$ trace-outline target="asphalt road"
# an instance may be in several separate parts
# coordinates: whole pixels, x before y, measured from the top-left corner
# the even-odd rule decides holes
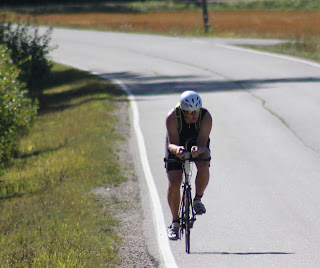
[[[52,41],[60,47],[52,53],[53,60],[103,75],[121,82],[134,95],[137,114],[152,177],[157,192],[149,194],[139,154],[134,148],[140,144],[133,142],[133,153],[141,183],[142,198],[145,211],[145,229],[151,254],[158,258],[162,267],[167,264],[166,257],[158,249],[157,236],[152,219],[163,218],[166,225],[172,221],[166,199],[167,182],[163,162],[165,131],[165,115],[178,102],[181,92],[189,89],[197,91],[201,94],[204,106],[213,114],[213,129],[211,134],[213,159],[211,167],[210,183],[203,199],[208,213],[197,218],[191,237],[191,255],[186,255],[184,251],[184,240],[168,243],[175,264],[179,267],[320,267],[320,261],[320,194],[320,65],[289,58],[239,49],[229,44],[265,42],[270,41],[185,38],[55,29]],[[150,212],[155,194],[159,198],[164,216]],[[160,239],[164,240],[162,232]]]

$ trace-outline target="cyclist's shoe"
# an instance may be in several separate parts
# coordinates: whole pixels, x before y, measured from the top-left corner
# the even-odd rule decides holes
[[[170,240],[177,240],[179,239],[179,235],[180,223],[178,222],[172,222],[172,224],[168,227],[167,231],[168,237]]]
[[[200,215],[206,213],[206,209],[202,202],[200,201],[202,200],[196,199],[195,199],[193,203],[194,209],[197,215]]]

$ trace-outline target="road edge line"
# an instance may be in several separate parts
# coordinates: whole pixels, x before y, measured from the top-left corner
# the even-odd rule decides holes
[[[118,80],[109,77],[105,75],[92,72],[92,73],[101,77],[109,80],[120,87],[127,95],[131,105],[131,109],[133,113],[133,124],[138,144],[140,157],[145,177],[148,187],[153,208],[153,214],[155,229],[157,235],[157,239],[160,250],[161,255],[164,261],[166,267],[171,268],[178,268],[174,258],[168,241],[164,216],[160,200],[154,181],[149,164],[143,136],[139,123],[139,113],[137,104],[134,96],[124,83]]]
[[[305,64],[313,67],[320,68],[320,64],[319,64],[315,62],[298,58],[292,56],[288,56],[280,54],[267,52],[260,51],[252,49],[249,49],[231,45],[217,44],[216,45],[216,46],[228,49],[236,50],[245,52],[250,53],[268,56],[292,61]]]

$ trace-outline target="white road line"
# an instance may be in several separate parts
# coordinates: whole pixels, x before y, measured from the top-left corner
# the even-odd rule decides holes
[[[282,59],[288,60],[305,64],[318,68],[320,68],[320,64],[310,61],[297,58],[283,55],[272,53],[264,52],[251,49],[248,49],[235,46],[229,45],[216,44],[216,46],[234,50],[236,50],[250,53],[262,55],[269,56]]]
[[[101,75],[97,73],[93,73],[103,78],[110,80],[121,87],[126,93],[131,104],[131,108],[133,113],[133,124],[137,139],[142,166],[149,190],[152,203],[153,207],[153,214],[159,248],[166,267],[171,268],[176,268],[178,267],[171,251],[167,236],[166,227],[164,219],[163,212],[158,194],[151,171],[149,164],[143,136],[139,123],[139,114],[138,107],[133,94],[129,90],[125,84],[118,80],[113,79],[105,75]]]

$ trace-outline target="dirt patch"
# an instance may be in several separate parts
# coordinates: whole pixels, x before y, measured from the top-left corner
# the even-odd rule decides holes
[[[213,33],[221,35],[262,37],[273,38],[294,38],[308,35],[307,36],[320,38],[320,11],[222,11],[209,13],[209,19]],[[59,26],[65,26],[123,31],[153,32],[171,34],[194,34],[202,32],[202,12],[158,12],[160,13],[138,14],[120,14],[98,13],[76,14],[48,14],[38,15],[35,19],[41,24]],[[26,18],[26,15],[20,14],[19,17]]]

